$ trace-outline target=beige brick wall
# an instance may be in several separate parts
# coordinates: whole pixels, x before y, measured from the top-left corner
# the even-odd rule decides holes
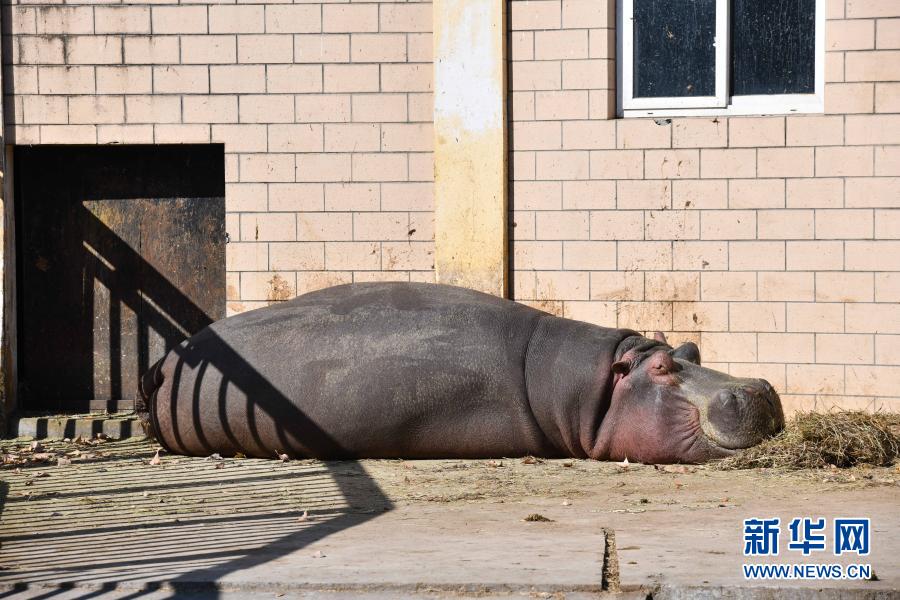
[[[835,407],[900,410],[900,102],[900,3],[895,0],[833,0],[827,3],[826,115],[723,118],[615,119],[615,3],[611,0],[512,0],[510,13],[511,249],[514,298],[559,314],[604,325],[666,331],[670,342],[698,341],[706,364],[739,375],[765,376],[780,390],[787,409]]]
[[[111,6],[75,1],[62,4],[13,3],[4,15],[4,75],[7,103],[7,143],[27,144],[100,143],[224,143],[226,172],[228,312],[238,312],[328,285],[352,281],[433,279],[431,4],[424,2],[177,4],[138,3]]]

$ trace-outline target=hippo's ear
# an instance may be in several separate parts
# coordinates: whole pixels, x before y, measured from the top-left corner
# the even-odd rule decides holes
[[[611,367],[612,372],[617,375],[623,376],[627,375],[630,371],[631,367],[631,362],[626,360],[620,360],[613,363]]]
[[[699,349],[695,343],[691,342],[686,342],[672,352],[673,357],[682,359],[695,364],[700,365],[701,363],[701,359]]]
[[[653,337],[654,340],[660,342],[667,345],[667,341],[664,335],[661,331],[655,331]]]

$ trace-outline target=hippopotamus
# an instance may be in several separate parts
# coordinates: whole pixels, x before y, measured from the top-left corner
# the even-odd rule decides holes
[[[348,284],[307,293],[287,301],[222,319],[175,346],[141,378],[139,403],[152,433],[169,452],[201,456],[210,454],[331,459],[382,458],[492,458],[526,456],[584,458],[652,463],[700,463],[751,446],[783,428],[784,418],[778,394],[765,380],[738,378],[700,366],[699,348],[690,342],[673,349],[659,333],[652,340],[630,329],[608,328],[556,316],[520,303],[450,285],[397,282]]]

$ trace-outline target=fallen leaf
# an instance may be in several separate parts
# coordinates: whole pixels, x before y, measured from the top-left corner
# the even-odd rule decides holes
[[[311,555],[314,558],[324,558],[326,555],[321,551],[317,551]]]
[[[221,461],[222,459],[221,455],[218,453],[214,453],[208,456],[207,456],[205,460],[212,460]]]
[[[41,471],[37,471],[33,476],[35,478],[49,477],[49,473]]]
[[[485,464],[490,467],[502,467],[503,465],[503,461],[490,460]]]
[[[554,522],[554,520],[548,518],[538,513],[533,513],[521,520],[528,522]]]
[[[627,455],[622,462],[618,463],[616,463],[617,466],[622,468],[624,469],[628,469],[630,464],[628,460]]]
[[[296,520],[299,522],[304,522],[308,521],[308,511],[304,510],[304,513]]]
[[[44,462],[51,460],[55,455],[51,453],[36,453],[31,456],[33,461]]]
[[[30,447],[32,452],[44,452],[44,448],[42,444],[38,441],[32,441]]]
[[[161,451],[157,450],[153,458],[150,459],[149,464],[153,466],[157,466],[161,464],[160,452]]]
[[[241,452],[236,452],[238,453],[235,453],[233,458],[238,459],[245,459],[246,457],[246,455],[245,454]]]
[[[574,464],[573,461],[566,461],[562,463],[563,468],[564,467],[573,467]]]
[[[658,471],[668,473],[685,474],[695,472],[697,468],[684,465],[674,465],[669,464],[665,465],[654,465],[654,468]]]
[[[563,506],[570,506],[573,504],[567,499],[565,499],[562,503]]]
[[[544,460],[530,455],[524,457],[521,462],[527,465],[539,464],[544,463]]]
[[[61,467],[63,466],[67,466],[71,465],[72,462],[70,458],[62,456],[61,456],[57,458],[57,466]]]
[[[223,469],[225,465],[225,463],[223,462],[218,462],[220,463],[216,463],[214,468],[217,469]]]
[[[288,462],[290,459],[288,455],[280,452],[281,451],[276,450],[275,453],[276,453],[276,457],[282,462]]]

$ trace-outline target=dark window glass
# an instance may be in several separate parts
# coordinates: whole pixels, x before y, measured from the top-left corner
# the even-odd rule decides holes
[[[815,0],[732,0],[731,8],[732,64],[732,95],[765,94],[815,93]]]
[[[715,95],[715,31],[716,15],[715,0],[634,0],[634,97],[683,97]]]

